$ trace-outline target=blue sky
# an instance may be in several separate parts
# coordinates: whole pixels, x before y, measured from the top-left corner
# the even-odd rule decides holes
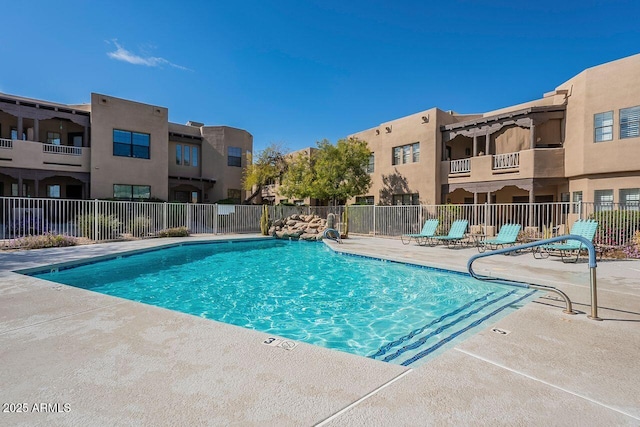
[[[244,128],[253,134],[255,151],[275,141],[296,150],[326,138],[332,141],[389,120],[434,107],[466,113],[482,112],[535,99],[586,68],[640,52],[640,2],[636,1],[434,1],[293,1],[289,0],[201,1],[20,1],[3,3],[3,30],[0,34],[0,92],[66,103],[88,102],[91,91],[168,107],[171,122],[199,121],[212,125],[226,125]]]

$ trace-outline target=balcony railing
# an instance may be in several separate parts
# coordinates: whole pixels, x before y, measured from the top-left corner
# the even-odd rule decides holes
[[[513,152],[515,153],[498,154],[493,156],[493,168],[494,170],[514,168],[519,168],[519,158],[520,160],[519,152]]]
[[[471,168],[470,167],[470,160],[468,157],[467,159],[463,159],[455,160],[450,161],[450,174],[466,173],[470,172]]]
[[[82,148],[80,147],[49,144],[43,144],[43,152],[45,153],[67,155],[78,156],[82,156]]]
[[[3,149],[12,149],[13,147],[13,141],[10,139],[8,139],[0,138],[0,148]]]

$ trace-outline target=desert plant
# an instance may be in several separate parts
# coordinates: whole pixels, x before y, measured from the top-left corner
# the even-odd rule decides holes
[[[348,221],[348,208],[346,205],[342,214],[343,231],[342,236],[343,234],[344,238],[348,237],[349,226]]]
[[[35,249],[57,247],[62,247],[75,246],[77,243],[77,239],[70,236],[47,233],[46,234],[35,236],[29,236],[13,240],[8,243],[7,248],[14,249],[22,248],[23,249]]]
[[[157,233],[158,238],[159,237],[188,237],[190,234],[189,230],[185,227],[174,227],[176,228],[171,228],[162,230]]]
[[[640,259],[640,231],[636,231],[629,245],[625,247],[623,251],[627,258]]]
[[[92,214],[85,214],[77,217],[78,227],[81,236],[86,237],[90,239],[97,240],[97,237],[104,239],[111,239],[115,238],[119,235],[122,224],[115,215],[107,215],[101,214],[97,216],[98,232],[99,236],[95,237],[95,216]]]
[[[263,205],[262,216],[261,214],[260,222],[260,226],[261,234],[267,237],[270,224],[269,223],[269,212],[268,207],[267,205]]]
[[[130,234],[135,237],[142,237],[148,235],[151,228],[151,219],[146,216],[139,216],[132,219],[127,225],[127,229]]]

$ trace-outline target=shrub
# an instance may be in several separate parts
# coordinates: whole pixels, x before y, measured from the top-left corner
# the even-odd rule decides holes
[[[98,217],[98,229],[99,237],[103,239],[114,239],[119,235],[122,224],[115,215],[108,215],[100,214]],[[96,236],[94,235],[95,227],[94,228],[95,218],[93,214],[85,214],[77,217],[79,231],[82,236],[91,239],[96,240]]]
[[[135,237],[140,237],[148,235],[151,228],[151,219],[146,216],[140,216],[132,219],[128,224],[127,229],[130,234]]]
[[[634,236],[629,246],[625,247],[623,251],[625,255],[629,258],[640,259],[640,231],[636,231]]]
[[[598,231],[595,239],[595,243],[613,246],[624,246],[630,243],[633,238],[635,233],[640,229],[640,212],[636,211],[631,211],[617,210],[615,211],[600,211],[592,214],[591,218],[598,222]]]
[[[158,237],[188,237],[190,234],[189,230],[185,227],[177,227],[175,228],[171,228],[159,231],[157,234]]]
[[[77,246],[77,239],[70,236],[47,233],[39,236],[29,236],[13,240],[9,242],[8,247],[11,248],[36,249],[43,248]]]

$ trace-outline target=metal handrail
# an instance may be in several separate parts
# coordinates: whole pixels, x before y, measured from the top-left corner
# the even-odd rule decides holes
[[[594,320],[603,320],[597,316],[597,283],[596,268],[597,268],[595,247],[591,241],[583,236],[575,235],[565,235],[510,247],[479,254],[473,256],[468,260],[467,267],[469,274],[473,277],[479,280],[488,281],[501,284],[518,286],[549,291],[559,294],[565,301],[566,305],[564,312],[570,314],[577,314],[573,311],[571,302],[567,295],[562,291],[556,288],[549,286],[532,284],[520,281],[500,279],[488,276],[479,275],[474,272],[472,266],[473,262],[477,259],[494,255],[503,254],[525,249],[534,248],[556,242],[570,240],[576,240],[585,245],[589,255],[590,282],[591,304],[591,314],[587,317]]]

